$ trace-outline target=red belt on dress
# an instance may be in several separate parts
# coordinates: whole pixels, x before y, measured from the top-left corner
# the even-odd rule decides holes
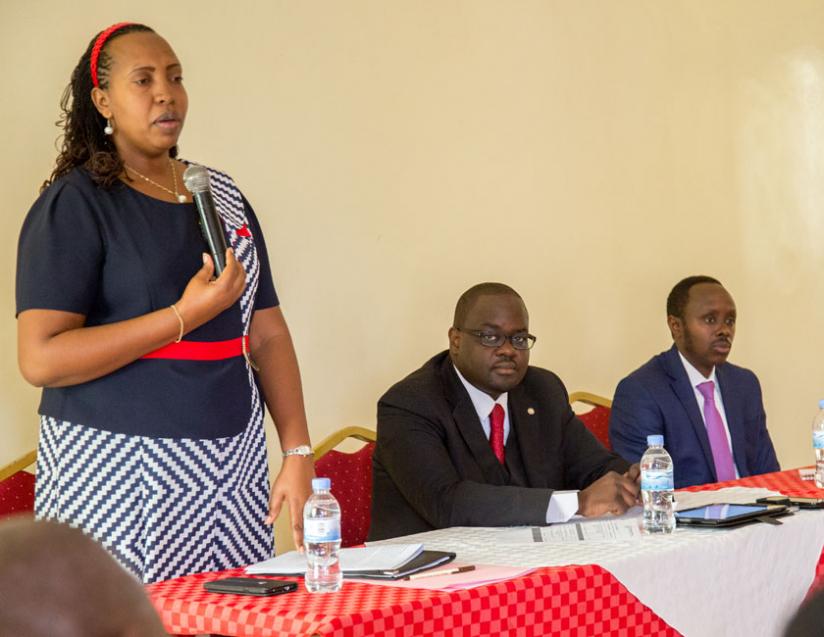
[[[205,342],[191,341],[182,341],[164,346],[141,357],[145,359],[164,359],[197,360],[207,361],[222,360],[239,356],[245,356],[249,349],[249,336],[245,335],[231,340]]]

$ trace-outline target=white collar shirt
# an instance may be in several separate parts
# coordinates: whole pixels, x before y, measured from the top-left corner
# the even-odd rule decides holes
[[[722,397],[714,366],[708,378],[706,377],[693,366],[679,351],[678,353],[683,366],[686,371],[696,399],[702,419],[706,429],[706,420],[704,416],[704,404],[705,400],[703,395],[698,389],[698,385],[711,380],[714,384],[714,398],[716,407],[721,417],[723,424],[728,444],[732,451],[732,442]],[[741,477],[736,466],[736,478]]]
[[[458,377],[468,393],[477,414],[487,440],[489,440],[491,433],[490,415],[495,404],[500,404],[504,411],[504,432],[503,437],[505,445],[510,431],[510,423],[508,409],[508,393],[501,393],[496,400],[466,380],[457,368],[453,366]]]
[[[491,431],[490,418],[491,411],[496,403],[501,405],[504,410],[504,444],[506,444],[510,430],[510,423],[508,407],[508,393],[502,393],[496,400],[466,380],[457,368],[453,365],[454,370],[468,394],[477,414],[487,440],[489,440]],[[554,491],[548,503],[546,518],[547,524],[565,522],[576,514],[578,507],[578,490]]]

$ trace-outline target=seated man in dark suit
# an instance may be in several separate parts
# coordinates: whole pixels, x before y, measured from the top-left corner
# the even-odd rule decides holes
[[[449,331],[449,350],[439,354],[389,390],[379,401],[376,447],[373,462],[373,499],[370,539],[381,539],[452,526],[542,525],[566,520],[576,513],[586,516],[622,513],[638,501],[638,469],[603,447],[571,411],[566,390],[558,377],[547,370],[528,366],[530,349],[536,338],[528,333],[528,313],[520,296],[509,287],[498,283],[482,283],[465,292],[458,301],[453,324]]]
[[[673,458],[675,487],[680,488],[780,470],[767,428],[759,382],[751,371],[726,362],[734,338],[736,323],[736,307],[730,295],[715,278],[694,275],[683,280],[674,287],[667,300],[667,320],[674,342],[672,349],[654,357],[619,383],[614,397],[610,422],[610,440],[615,451],[629,460],[639,460],[646,448],[646,437],[651,434],[663,434],[665,447]]]

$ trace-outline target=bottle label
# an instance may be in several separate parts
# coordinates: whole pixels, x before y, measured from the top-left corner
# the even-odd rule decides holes
[[[674,486],[673,470],[646,470],[641,472],[641,489],[644,491],[653,491],[672,490]]]
[[[304,519],[304,541],[314,543],[319,542],[340,541],[341,537],[340,528],[340,519],[325,518],[323,519]]]
[[[813,443],[814,449],[824,449],[824,431],[813,431]]]

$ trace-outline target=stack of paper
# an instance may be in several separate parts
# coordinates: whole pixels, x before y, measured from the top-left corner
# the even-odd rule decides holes
[[[339,555],[341,568],[344,573],[352,573],[376,571],[391,571],[397,569],[410,560],[420,554],[423,549],[423,543],[372,546],[357,548],[345,548],[341,550]],[[292,551],[247,567],[246,574],[265,574],[296,575],[305,573],[306,567],[306,555],[296,551]]]

